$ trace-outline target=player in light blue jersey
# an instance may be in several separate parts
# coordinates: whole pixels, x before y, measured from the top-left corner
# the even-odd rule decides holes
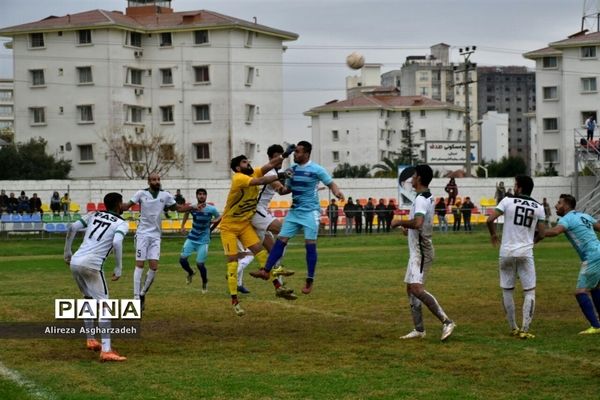
[[[282,228],[277,240],[270,253],[265,268],[251,273],[251,276],[269,280],[269,273],[276,263],[282,256],[289,239],[294,236],[302,229],[304,232],[306,253],[307,271],[306,283],[302,290],[303,294],[309,294],[313,288],[317,258],[316,242],[317,238],[321,212],[318,194],[318,186],[320,182],[327,186],[338,199],[344,199],[344,196],[327,171],[321,166],[310,160],[312,145],[306,141],[300,141],[297,145],[294,152],[294,164],[291,168],[293,176],[285,181],[285,186],[278,194],[292,193],[292,206],[284,221]]]
[[[205,263],[207,257],[210,240],[210,235],[212,228],[218,224],[220,220],[220,215],[217,209],[212,205],[206,204],[207,192],[204,188],[196,189],[197,208],[185,213],[182,222],[181,232],[185,233],[185,227],[184,227],[190,213],[193,219],[192,227],[182,248],[179,261],[182,267],[188,274],[186,280],[188,285],[192,282],[192,278],[195,273],[191,268],[187,258],[194,252],[197,252],[196,264],[201,276],[202,282],[202,293],[207,293],[207,271]]]
[[[575,210],[576,200],[571,194],[561,194],[555,208],[560,220],[556,226],[545,231],[544,237],[553,237],[564,233],[577,252],[582,262],[575,292],[576,299],[584,315],[592,326],[587,329],[578,333],[582,334],[600,334],[600,323],[597,313],[600,313],[600,243],[595,232],[600,230],[600,223],[590,215]],[[540,236],[539,240],[544,239]]]

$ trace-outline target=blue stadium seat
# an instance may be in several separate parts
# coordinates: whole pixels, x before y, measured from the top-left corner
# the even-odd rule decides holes
[[[42,218],[40,214],[38,213],[32,215],[31,220],[33,222],[41,222],[42,220]]]
[[[56,232],[56,227],[54,223],[46,223],[44,227],[44,230],[49,233],[53,233]]]
[[[58,233],[66,233],[67,231],[67,225],[63,223],[57,223],[56,226],[55,232]]]
[[[11,216],[10,214],[2,214],[0,221],[0,222],[4,223],[8,223],[12,221]]]
[[[22,218],[20,214],[11,214],[11,222],[21,222]]]
[[[24,222],[32,222],[32,218],[31,215],[27,214],[23,214],[25,215],[22,215],[21,221]]]

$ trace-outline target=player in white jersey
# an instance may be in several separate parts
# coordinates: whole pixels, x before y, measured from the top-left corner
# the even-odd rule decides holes
[[[122,270],[122,241],[128,230],[128,224],[120,216],[121,212],[122,198],[121,194],[112,192],[105,195],[104,201],[107,211],[99,211],[86,215],[80,220],[70,225],[65,242],[64,257],[66,263],[70,265],[71,272],[80,290],[86,299],[92,299],[99,300],[108,299],[108,289],[104,275],[103,266],[105,260],[111,251],[114,250],[115,258],[115,268],[111,279],[115,281],[120,278]],[[94,351],[100,351],[100,361],[125,361],[126,357],[120,356],[111,347],[110,333],[102,333],[100,344],[92,334],[88,333],[87,342],[87,348]],[[83,242],[78,250],[72,255],[72,243],[78,231],[86,228]],[[84,322],[88,332],[92,332],[94,327],[94,320],[85,318]],[[110,319],[100,319],[97,324],[102,328],[110,328]]]
[[[173,210],[180,212],[192,211],[193,206],[176,204],[174,196],[168,192],[161,190],[160,176],[156,173],[151,173],[148,178],[148,188],[136,192],[129,202],[122,207],[124,212],[136,203],[140,204],[140,217],[135,237],[136,265],[134,272],[134,298],[141,300],[142,311],[145,307],[145,295],[153,283],[158,267],[158,263],[160,256],[161,230],[161,220],[164,209]],[[142,288],[141,284],[145,261],[148,261],[149,268]]]
[[[503,303],[512,336],[528,339],[536,337],[529,331],[535,308],[535,298],[536,276],[533,254],[534,238],[537,229],[542,237],[545,230],[545,214],[543,206],[530,197],[534,184],[531,176],[515,176],[514,196],[504,198],[496,207],[494,213],[488,217],[487,224],[491,237],[492,245],[497,247],[499,243],[495,223],[496,219],[504,214],[504,222],[499,263],[500,285],[503,291]],[[518,275],[524,292],[523,315],[522,328],[517,327],[515,313],[515,306],[513,294]]]
[[[442,323],[441,341],[446,340],[452,333],[456,325],[446,314],[434,296],[424,288],[425,279],[434,258],[434,251],[432,241],[434,206],[434,200],[429,190],[428,186],[433,177],[433,171],[429,165],[422,164],[414,167],[414,173],[412,177],[412,186],[417,194],[410,211],[409,220],[393,220],[391,227],[402,227],[404,231],[408,233],[409,255],[409,260],[405,277],[405,281],[414,325],[414,330],[400,338],[403,339],[417,339],[425,337],[425,330],[422,313],[423,302],[428,308]]]

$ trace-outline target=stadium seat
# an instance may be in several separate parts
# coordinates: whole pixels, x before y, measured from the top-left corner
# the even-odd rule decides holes
[[[2,214],[0,221],[0,222],[4,223],[8,223],[12,221],[11,216],[11,214]]]
[[[271,200],[269,204],[269,208],[279,208],[279,201],[273,200]]]
[[[290,208],[291,204],[289,201],[285,200],[279,202],[279,208],[285,209]]]
[[[52,222],[52,214],[44,213],[42,217],[42,221],[45,222]]]
[[[69,212],[74,213],[76,213],[80,211],[80,209],[81,209],[79,204],[74,202],[71,202],[69,206]]]
[[[357,198],[357,203],[364,207],[367,203],[369,201],[365,198],[359,198],[358,200]]]
[[[329,201],[326,199],[321,199],[320,202],[320,207],[327,207],[329,205]]]
[[[141,208],[139,203],[136,203],[131,206],[130,210],[134,212],[140,212],[140,210]]]
[[[182,220],[173,220],[172,223],[172,229],[175,231],[179,231],[182,227]]]
[[[64,223],[57,223],[55,232],[58,233],[66,233],[67,231],[67,225]]]
[[[188,219],[185,224],[184,226],[186,230],[191,230],[192,228],[193,223],[192,219]]]
[[[487,219],[487,216],[484,214],[480,214],[477,216],[477,220],[476,223],[486,223]]]
[[[27,214],[23,214],[25,215],[22,215],[21,220],[23,222],[32,222],[32,218],[31,215]]]
[[[161,230],[164,231],[171,231],[172,229],[172,221],[170,220],[162,220],[161,223]]]
[[[44,203],[42,203],[41,209],[44,213],[48,213],[52,211],[51,210],[48,204]]]
[[[92,212],[96,211],[96,205],[97,204],[89,202],[91,203],[87,203],[86,208],[87,213]]]
[[[135,233],[137,229],[137,222],[132,220],[130,220],[129,222],[128,220],[128,224],[129,232],[131,233]]]
[[[31,216],[31,221],[35,223],[41,222],[42,221],[42,217],[40,213],[36,213]]]
[[[277,218],[281,218],[285,216],[284,211],[280,209],[275,209],[273,212],[273,216]]]
[[[100,211],[106,211],[106,208],[103,202],[101,202],[97,204],[97,210]]]
[[[55,214],[53,215],[52,216],[52,222],[61,222],[63,221],[63,217],[59,214]]]
[[[53,223],[48,223],[44,225],[44,230],[49,233],[53,233],[56,232],[56,225]]]

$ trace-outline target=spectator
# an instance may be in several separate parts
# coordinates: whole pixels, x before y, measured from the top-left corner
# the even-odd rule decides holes
[[[496,185],[496,189],[495,196],[496,204],[499,204],[502,199],[506,196],[506,191],[503,180]]]
[[[177,189],[174,198],[175,202],[180,205],[184,205],[186,201],[184,197],[182,195],[180,189]]]
[[[55,191],[52,196],[50,200],[50,208],[54,215],[58,215],[61,209],[61,200],[58,192]]]
[[[352,233],[353,222],[354,218],[354,213],[355,205],[353,202],[352,197],[349,197],[348,200],[343,209],[346,219],[345,233],[347,234]]]
[[[506,192],[506,196],[504,197],[513,197],[513,193],[511,188],[508,188]]]
[[[368,234],[372,234],[373,232],[373,223],[375,208],[372,198],[368,198],[368,201],[364,208],[365,220],[365,233]]]
[[[445,190],[448,194],[448,205],[454,205],[456,198],[458,194],[458,188],[454,178],[450,178],[450,182],[446,185]]]
[[[386,232],[390,232],[391,224],[394,217],[394,213],[397,208],[396,207],[393,200],[391,198],[386,208]]]
[[[16,213],[18,209],[19,202],[17,198],[15,196],[14,192],[11,192],[9,196],[8,201],[7,212],[10,213]]]
[[[339,207],[336,203],[336,199],[331,199],[330,203],[327,208],[327,213],[329,220],[329,230],[330,234],[335,235],[337,234],[337,227]]]
[[[585,122],[585,126],[587,131],[587,142],[593,144],[593,139],[594,131],[596,127],[596,123],[594,117],[590,115]]]
[[[454,219],[453,227],[453,231],[460,231],[461,221],[461,204],[460,200],[455,202],[452,206],[452,211]]]
[[[31,214],[39,212],[41,214],[43,213],[42,208],[42,204],[41,200],[37,195],[37,193],[33,193],[32,197],[29,200],[29,211]]]
[[[550,218],[552,214],[550,205],[548,203],[546,198],[543,198],[543,200],[542,204],[544,208],[545,216],[546,223],[549,228],[550,226]]]
[[[378,218],[377,232],[379,233],[381,229],[381,231],[385,231],[385,225],[386,217],[387,213],[385,204],[384,203],[384,199],[380,199],[378,204],[375,208],[375,212]]]
[[[363,206],[357,201],[355,204],[354,212],[355,228],[357,234],[363,233],[362,232],[362,226],[363,210]]]
[[[466,232],[471,232],[472,230],[471,221],[472,211],[475,207],[474,203],[472,203],[469,196],[468,195],[465,199],[464,203],[462,205],[461,210],[464,223],[464,227]]]
[[[8,211],[8,197],[6,194],[4,189],[3,188],[0,192],[0,215]]]
[[[69,215],[69,212],[71,200],[68,193],[65,193],[63,197],[60,200],[60,205],[65,217],[66,216]]]
[[[435,211],[438,217],[438,222],[440,232],[447,232],[448,228],[446,217],[447,208],[445,200],[443,197],[440,197],[438,201],[435,205]]]
[[[21,191],[21,193],[19,197],[18,198],[17,212],[21,214],[30,212],[29,211],[29,199],[27,195],[26,197],[25,191]]]

